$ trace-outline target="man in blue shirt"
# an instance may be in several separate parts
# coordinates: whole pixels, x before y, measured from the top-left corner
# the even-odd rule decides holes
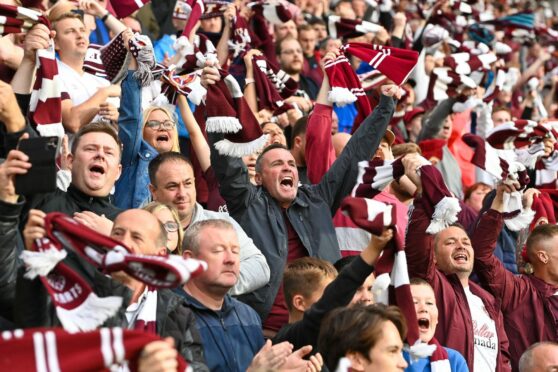
[[[189,227],[185,234],[183,246],[183,250],[186,257],[193,257],[207,262],[209,268],[203,274],[187,282],[183,288],[179,288],[175,291],[184,297],[189,307],[195,314],[197,327],[202,337],[205,356],[211,371],[226,371],[235,372],[246,371],[256,353],[261,349],[264,344],[260,318],[252,308],[231,297],[228,293],[238,280],[240,263],[239,255],[240,247],[235,229],[229,221],[212,219],[196,222]]]

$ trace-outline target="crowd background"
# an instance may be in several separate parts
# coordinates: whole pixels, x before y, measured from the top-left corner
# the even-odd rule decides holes
[[[0,0],[0,159],[0,312],[0,366],[25,370],[118,369],[220,371],[392,371],[541,371],[558,369],[558,51],[558,2],[519,0],[420,1],[372,0],[208,0],[82,0],[78,1]],[[52,158],[40,137],[55,137]]]

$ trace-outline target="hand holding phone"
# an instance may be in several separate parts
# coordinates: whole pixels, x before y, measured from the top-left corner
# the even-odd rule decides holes
[[[18,195],[28,195],[52,192],[56,190],[56,175],[57,171],[56,164],[56,158],[59,151],[60,141],[58,137],[36,137],[38,138],[21,139],[18,145],[18,150],[26,154],[29,158],[28,162],[31,163],[31,167],[26,174],[18,175],[15,178],[15,190]]]

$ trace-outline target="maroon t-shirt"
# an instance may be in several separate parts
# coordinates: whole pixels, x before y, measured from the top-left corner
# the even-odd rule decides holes
[[[285,300],[283,288],[283,285],[281,284],[271,309],[266,320],[264,321],[263,328],[274,331],[279,331],[284,325],[288,323],[288,309]],[[302,257],[308,256],[308,252],[302,243],[298,235],[292,226],[288,218],[284,209],[283,210],[283,215],[287,229],[288,237],[288,248],[287,263]]]

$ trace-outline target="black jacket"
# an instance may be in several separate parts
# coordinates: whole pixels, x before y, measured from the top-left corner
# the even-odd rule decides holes
[[[341,257],[332,218],[342,199],[350,193],[356,182],[359,161],[368,160],[373,156],[385,132],[394,110],[394,99],[382,95],[379,103],[372,114],[365,119],[346,146],[342,153],[317,185],[300,185],[296,198],[286,211],[286,215],[307,251],[308,255],[334,262]],[[266,190],[250,183],[247,169],[241,159],[221,155],[211,145],[211,162],[220,184],[220,193],[226,201],[229,213],[242,227],[260,249],[266,258],[271,271],[271,278],[267,285],[251,293],[238,297],[256,310],[262,319],[266,319],[282,281],[282,277],[288,254],[288,237],[282,209]],[[213,135],[209,139],[215,142],[222,137]]]
[[[61,212],[71,217],[76,212],[91,211],[98,215],[103,215],[110,220],[114,220],[118,214],[123,210],[113,205],[112,195],[104,197],[95,197],[87,195],[78,189],[71,183],[66,192],[59,189],[51,193],[33,195],[29,197],[21,216],[20,229],[23,230],[28,218],[29,209],[36,209],[41,210],[46,213],[55,212]]]
[[[273,340],[273,344],[287,341],[293,344],[295,350],[307,345],[313,345],[313,352],[318,352],[317,347],[319,332],[323,318],[331,311],[337,308],[347,306],[351,301],[356,291],[364,282],[369,275],[374,271],[374,267],[365,263],[360,256],[355,256],[355,259],[339,273],[338,277],[326,287],[322,296],[311,308],[304,313],[303,319],[293,323],[288,324],[281,328]]]
[[[13,304],[15,296],[17,269],[19,260],[18,256],[21,250],[21,239],[18,230],[18,223],[20,214],[23,208],[23,203],[11,204],[0,201],[0,292],[0,317],[8,321],[12,321],[12,316]]]

